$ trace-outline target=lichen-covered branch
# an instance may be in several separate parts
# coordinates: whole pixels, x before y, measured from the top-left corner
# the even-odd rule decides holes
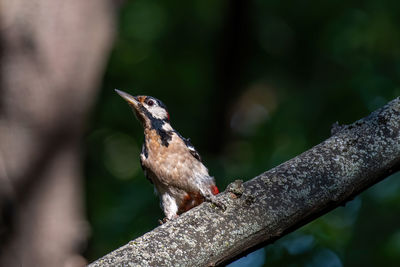
[[[89,265],[93,266],[211,266],[224,264],[262,245],[268,244],[349,200],[362,191],[398,170],[400,166],[400,98],[396,98],[385,106],[351,125],[335,127],[334,135],[320,144],[292,159],[244,183],[237,181],[229,186],[219,197],[228,206],[225,211],[213,206],[209,203],[205,203],[183,214],[178,218],[158,227]]]

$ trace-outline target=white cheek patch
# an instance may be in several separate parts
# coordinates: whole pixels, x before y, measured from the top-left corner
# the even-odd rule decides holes
[[[166,112],[165,109],[162,108],[158,106],[153,106],[155,107],[150,107],[149,110],[153,117],[157,119],[166,119],[168,117]]]

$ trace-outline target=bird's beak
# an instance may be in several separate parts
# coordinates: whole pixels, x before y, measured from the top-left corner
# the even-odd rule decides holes
[[[130,105],[136,108],[138,107],[139,102],[137,98],[117,89],[114,90],[125,100],[130,104],[128,105]]]
[[[127,101],[130,106],[131,106],[137,119],[143,123],[141,124],[145,124],[146,122],[145,115],[143,114],[142,107],[142,102],[144,101],[144,97],[142,96],[132,96],[129,94],[124,92],[117,89],[114,90],[123,98],[123,99]]]

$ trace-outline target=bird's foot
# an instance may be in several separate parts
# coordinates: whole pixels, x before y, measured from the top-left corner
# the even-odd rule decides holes
[[[169,219],[166,217],[165,217],[161,220],[159,219],[158,221],[160,225],[162,225],[168,221]]]
[[[158,220],[160,225],[161,225],[171,220],[175,219],[179,217],[180,216],[176,214],[171,217],[172,218],[165,217],[161,220]]]

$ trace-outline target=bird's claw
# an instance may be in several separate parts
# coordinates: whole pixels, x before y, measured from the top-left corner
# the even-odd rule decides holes
[[[165,217],[161,220],[159,219],[158,221],[160,225],[162,225],[168,221],[170,220],[166,217]]]

